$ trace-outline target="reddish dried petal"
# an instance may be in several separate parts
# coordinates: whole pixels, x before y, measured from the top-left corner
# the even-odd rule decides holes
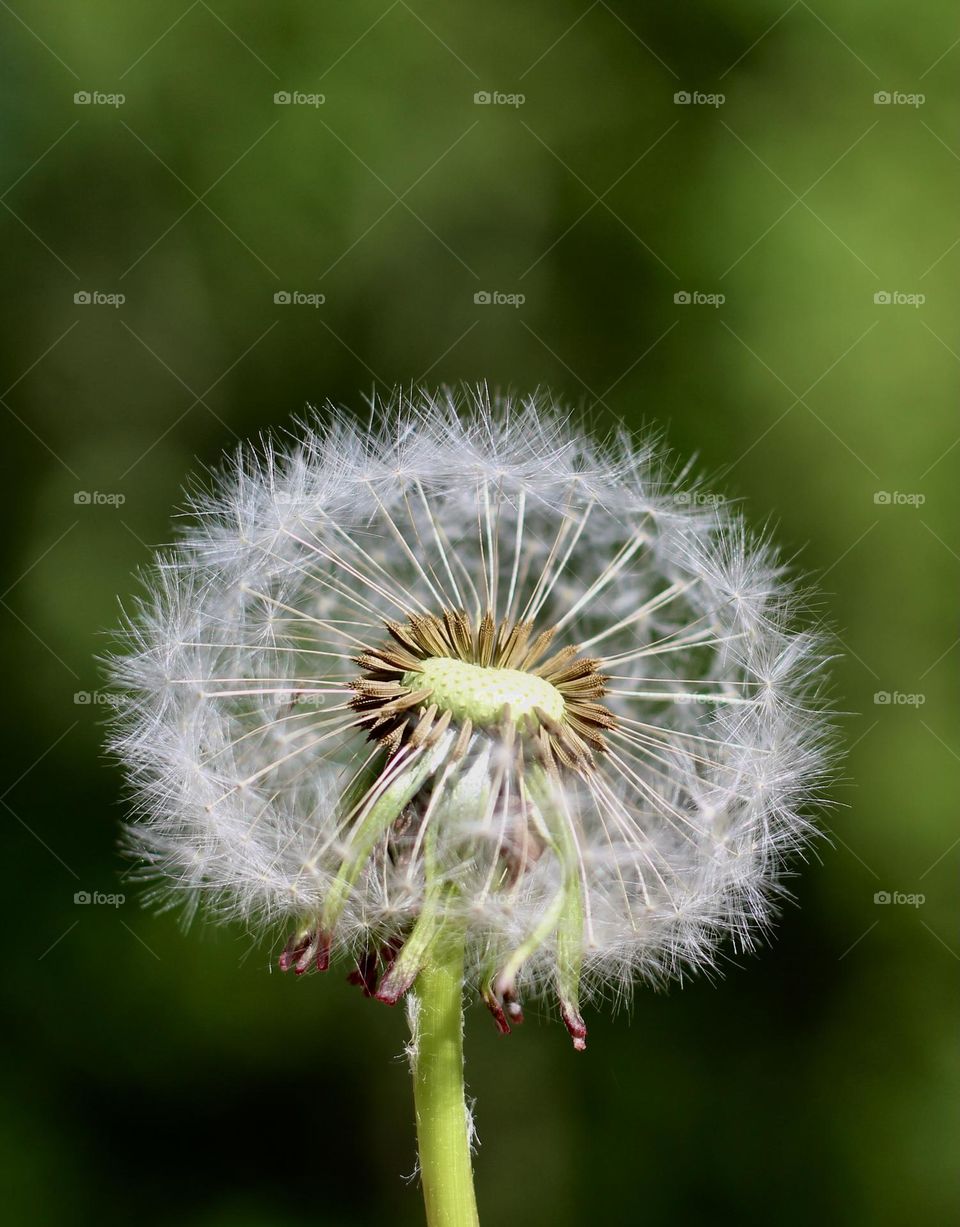
[[[300,965],[305,954],[309,951],[313,938],[313,933],[294,932],[290,937],[278,961],[280,970],[284,972],[294,969],[299,974],[303,969]]]
[[[511,1028],[508,1022],[500,1001],[492,992],[484,993],[484,1001],[492,1016],[499,1032],[503,1035],[510,1034]]]
[[[583,1051],[586,1047],[587,1028],[578,1010],[569,1003],[561,1003],[561,1012],[563,1021],[572,1039],[575,1051]]]

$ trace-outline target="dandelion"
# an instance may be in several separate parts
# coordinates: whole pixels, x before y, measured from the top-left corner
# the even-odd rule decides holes
[[[806,812],[823,779],[822,645],[817,634],[795,629],[796,597],[770,544],[750,538],[734,510],[667,465],[655,443],[619,433],[599,445],[542,398],[503,398],[476,391],[403,394],[373,408],[367,430],[330,408],[288,440],[240,450],[212,487],[192,498],[190,523],[177,547],[158,560],[113,671],[128,696],[112,744],[127,766],[138,815],[128,838],[163,897],[243,921],[255,932],[284,930],[279,966],[298,975],[342,959],[365,994],[391,1004],[408,995],[423,1184],[431,1223],[474,1223],[468,1118],[462,1090],[461,1003],[464,987],[483,998],[502,1033],[522,1022],[525,999],[551,996],[577,1050],[587,1044],[582,1002],[713,966],[723,948],[748,949],[770,924],[786,860],[811,834]]]

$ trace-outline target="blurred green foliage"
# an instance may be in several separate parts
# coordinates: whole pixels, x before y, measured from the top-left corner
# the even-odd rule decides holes
[[[956,343],[946,307],[958,273],[954,11],[940,0],[916,10],[889,2],[630,6],[622,0],[451,7],[429,0],[264,5],[247,0],[29,5],[3,4],[2,238],[6,271],[0,350],[8,521],[0,628],[6,665],[7,966],[2,985],[9,1075],[0,1089],[0,1193],[9,1221],[241,1227],[419,1223],[412,1126],[402,1014],[371,1005],[334,976],[293,983],[268,973],[269,951],[241,932],[180,931],[172,918],[141,911],[114,849],[123,798],[118,770],[102,761],[97,655],[150,547],[167,539],[184,477],[234,443],[328,397],[360,408],[370,390],[421,379],[549,386],[599,422],[659,423],[679,453],[693,453],[820,581],[842,641],[836,677],[850,752],[818,863],[801,866],[775,947],[711,983],[637,997],[631,1017],[592,1016],[590,1052],[575,1057],[560,1026],[537,1018],[504,1042],[478,1007],[468,1017],[468,1078],[477,1100],[479,1196],[486,1223],[676,1222],[938,1224],[956,1220],[957,1050],[956,719],[947,706],[956,649]],[[74,904],[79,890],[126,893],[122,907]],[[874,904],[876,891],[923,892],[923,907]],[[475,304],[478,291],[525,295],[522,306]],[[275,303],[277,292],[325,295],[323,306]],[[279,91],[324,94],[322,104],[274,103]],[[876,293],[925,294],[922,306],[875,302]],[[75,302],[76,293],[125,295],[122,306]],[[722,104],[674,102],[678,91],[725,95]],[[524,95],[524,102],[475,103],[478,90]],[[676,293],[725,295],[722,305],[674,302]],[[874,102],[876,91],[924,94],[924,101]],[[78,492],[124,496],[122,502],[76,502]]]

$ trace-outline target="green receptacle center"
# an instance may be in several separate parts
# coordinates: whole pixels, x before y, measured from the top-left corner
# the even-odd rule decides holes
[[[539,707],[555,720],[561,720],[564,713],[564,698],[554,685],[535,674],[509,668],[487,667],[448,657],[431,657],[424,660],[419,671],[406,674],[403,679],[404,685],[416,690],[431,689],[431,701],[442,711],[447,709],[455,720],[469,720],[476,726],[490,726],[501,722],[505,708],[509,707],[512,722],[520,724]]]

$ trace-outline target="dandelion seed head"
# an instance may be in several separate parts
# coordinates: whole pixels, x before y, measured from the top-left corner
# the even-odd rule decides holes
[[[375,406],[367,428],[329,407],[286,438],[240,449],[213,481],[193,496],[179,544],[156,561],[112,669],[126,697],[111,744],[125,763],[137,812],[127,840],[164,897],[260,928],[283,925],[290,934],[280,965],[301,972],[346,953],[365,992],[390,1002],[410,987],[442,925],[458,924],[466,936],[468,980],[482,993],[503,1031],[522,1019],[521,996],[553,990],[577,1047],[585,1041],[579,999],[588,992],[623,994],[640,978],[656,984],[713,964],[726,939],[745,949],[770,922],[787,858],[804,848],[830,753],[823,701],[824,644],[817,632],[796,627],[802,603],[770,543],[749,535],[738,512],[671,468],[654,442],[620,433],[598,444],[544,398],[501,397],[479,390],[403,393]]]

